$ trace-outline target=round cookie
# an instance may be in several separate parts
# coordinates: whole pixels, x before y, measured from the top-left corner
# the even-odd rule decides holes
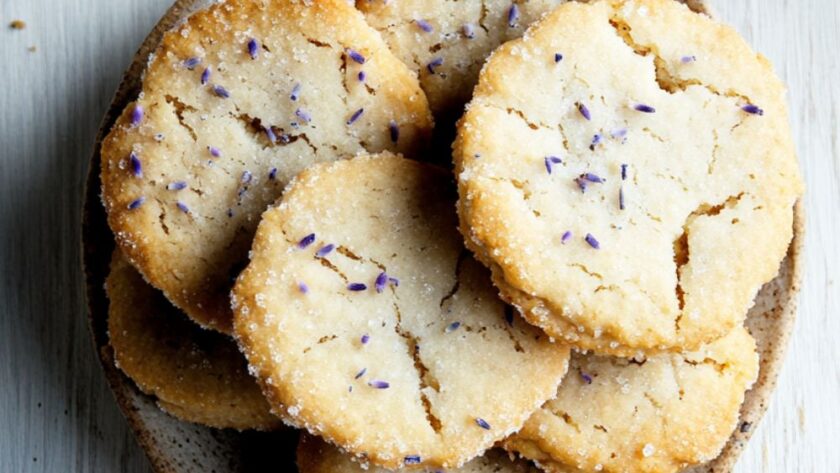
[[[300,473],[388,473],[390,470],[362,463],[334,446],[327,443],[318,437],[302,434],[297,449],[297,465]],[[520,460],[511,460],[510,455],[499,449],[491,449],[481,456],[470,461],[459,468],[448,470],[449,473],[538,473],[537,469]],[[429,468],[414,469],[420,473],[436,473],[441,471]]]
[[[244,264],[260,214],[276,199],[290,178],[312,163],[331,161],[367,151],[398,150],[411,157],[429,137],[433,120],[415,75],[390,52],[378,33],[366,24],[361,14],[344,0],[229,0],[193,14],[187,21],[165,35],[147,67],[138,101],[129,105],[101,146],[103,197],[109,222],[124,253],[152,285],[162,290],[173,303],[204,327],[230,333],[232,320],[228,295],[232,282]]]
[[[521,431],[506,441],[506,448],[536,462],[544,470],[550,472],[585,471],[622,472],[675,472],[687,466],[709,461],[717,456],[735,428],[745,393],[752,385],[758,375],[758,356],[755,351],[755,342],[744,327],[738,327],[729,334],[696,352],[681,354],[664,353],[639,361],[604,356],[573,354],[568,375],[558,390],[556,398],[548,402],[529,419]]]
[[[249,375],[244,358],[233,341],[224,335],[201,329],[170,304],[160,292],[149,286],[117,250],[113,257],[106,287],[109,299],[108,332],[116,364],[144,392],[157,398],[158,405],[165,411],[180,419],[219,428],[272,430],[281,426],[280,420],[271,414],[268,404],[254,379]]]
[[[582,349],[630,357],[642,352],[693,350],[724,335],[742,322],[757,290],[775,275],[792,236],[793,204],[803,191],[789,129],[784,89],[767,60],[753,52],[735,31],[670,0],[629,0],[563,4],[533,27],[528,34],[497,49],[484,69],[472,103],[460,125],[454,153],[459,183],[459,214],[467,245],[491,269],[504,298],[518,307],[528,321]]]
[[[465,103],[469,101],[478,78],[479,72],[489,54],[504,42],[521,36],[532,23],[565,0],[532,0],[522,1],[500,0],[483,1],[427,0],[356,0],[356,6],[363,12],[368,23],[379,31],[394,53],[406,64],[417,72],[422,87],[436,116],[454,119],[461,115]]]
[[[519,428],[533,411],[552,396],[566,369],[569,351],[517,317],[498,299],[486,270],[468,255],[456,228],[454,187],[444,170],[385,153],[315,166],[301,173],[288,187],[280,204],[266,211],[255,236],[250,263],[239,277],[233,291],[235,335],[274,408],[281,409],[292,423],[386,469],[411,465],[456,468]]]

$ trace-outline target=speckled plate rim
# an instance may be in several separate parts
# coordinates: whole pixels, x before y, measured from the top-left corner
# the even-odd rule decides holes
[[[108,304],[104,289],[104,284],[114,243],[100,199],[100,148],[102,140],[128,102],[138,95],[141,78],[149,57],[159,43],[164,33],[175,26],[194,11],[208,4],[208,0],[176,0],[145,39],[125,73],[97,133],[93,154],[89,164],[83,199],[82,244],[82,264],[85,276],[89,326],[94,344],[108,382],[120,407],[139,443],[146,453],[155,470],[161,473],[183,473],[199,466],[176,458],[162,440],[156,437],[147,417],[140,411],[150,408],[155,409],[153,400],[139,392],[132,382],[115,367],[107,333],[107,314]],[[772,326],[769,335],[762,337],[748,321],[748,327],[759,340],[761,356],[759,379],[747,394],[742,408],[738,426],[718,457],[707,464],[691,469],[693,473],[731,471],[767,407],[773,392],[793,327],[803,271],[803,252],[805,223],[803,206],[800,200],[794,207],[794,236],[778,277],[762,289],[762,294],[770,285],[778,304],[756,314],[756,327],[762,327],[765,320]],[[692,9],[715,15],[706,0],[684,0]],[[226,433],[209,437],[221,445],[240,434]],[[192,424],[176,421],[188,428]]]

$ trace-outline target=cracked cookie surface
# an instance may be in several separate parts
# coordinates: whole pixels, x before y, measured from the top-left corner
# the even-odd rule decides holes
[[[391,53],[376,31],[368,26],[359,12],[342,0],[229,0],[198,12],[165,36],[150,60],[138,100],[128,106],[102,145],[103,200],[111,227],[123,252],[148,280],[200,325],[224,332],[231,332],[228,292],[245,259],[261,213],[281,194],[286,182],[310,164],[349,157],[361,152],[396,150],[412,157],[431,133],[432,121],[427,101],[414,74]]]
[[[183,420],[220,428],[271,430],[282,426],[281,421],[270,413],[269,405],[255,380],[249,375],[246,362],[233,340],[221,334],[201,329],[168,302],[161,293],[149,285],[117,250],[112,258],[111,270],[106,283],[109,302],[108,333],[116,364],[143,392],[156,397],[159,407],[170,414]]]
[[[300,473],[386,473],[393,471],[363,463],[317,437],[302,434],[297,449],[297,463]],[[491,449],[481,456],[470,461],[459,468],[446,470],[450,473],[538,473],[538,470],[522,460],[512,460],[509,454],[498,449]],[[440,469],[428,468],[411,470],[421,473],[438,473]]]
[[[623,356],[664,351],[693,350],[720,337],[742,322],[757,290],[775,275],[792,236],[793,205],[803,190],[789,130],[784,88],[765,59],[751,50],[735,31],[670,0],[630,0],[563,4],[537,24],[521,39],[506,43],[495,52],[484,69],[473,101],[460,125],[454,153],[459,183],[459,216],[467,245],[490,269],[504,297],[518,307],[527,320],[578,347]]]
[[[558,390],[557,397],[548,402],[529,419],[521,431],[506,441],[506,448],[534,461],[547,472],[601,471],[614,473],[629,471],[667,473],[710,460],[717,456],[735,428],[746,390],[750,388],[758,375],[758,357],[753,339],[744,327],[738,327],[728,335],[695,352],[684,354],[661,354],[639,361],[604,356],[573,354],[567,376]]]
[[[357,0],[356,5],[364,14],[369,24],[378,30],[397,56],[418,74],[421,86],[428,97],[431,109],[436,115],[455,118],[461,115],[464,106],[470,99],[481,68],[491,52],[506,41],[520,37],[532,23],[565,0],[535,0],[521,1],[499,0],[464,1],[450,0],[403,0],[396,2],[384,0]]]
[[[238,279],[233,292],[235,334],[273,407],[294,423],[377,465],[392,468],[415,465],[449,468],[458,467],[519,428],[532,411],[552,396],[565,371],[569,353],[565,346],[551,343],[545,334],[521,320],[498,299],[486,269],[469,256],[456,229],[455,190],[446,171],[389,154],[316,165],[294,178],[280,203],[266,212],[255,236],[250,263]]]

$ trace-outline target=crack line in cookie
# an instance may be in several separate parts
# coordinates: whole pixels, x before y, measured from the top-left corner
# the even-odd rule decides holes
[[[702,203],[685,218],[682,228],[682,233],[674,240],[673,245],[675,269],[677,277],[675,292],[678,303],[679,312],[675,320],[675,330],[679,332],[685,304],[685,294],[682,284],[682,275],[683,269],[690,261],[689,235],[690,227],[696,218],[703,216],[710,217],[717,216],[724,208],[733,208],[741,199],[746,193],[742,192],[736,195],[730,196],[720,204],[711,205],[707,203]]]

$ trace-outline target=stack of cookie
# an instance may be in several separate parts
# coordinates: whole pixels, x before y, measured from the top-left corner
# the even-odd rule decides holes
[[[117,244],[107,282],[110,340],[117,366],[172,416],[218,428],[273,430],[291,426],[302,430],[297,462],[302,472],[416,469],[472,472],[677,471],[715,458],[735,428],[744,395],[759,374],[755,342],[742,324],[759,288],[774,277],[792,238],[793,206],[803,189],[787,123],[783,86],[766,60],[752,51],[735,32],[673,0],[639,0],[488,2],[345,0],[228,0],[198,12],[165,36],[146,69],[141,95],[121,115],[102,145],[102,196]]]

